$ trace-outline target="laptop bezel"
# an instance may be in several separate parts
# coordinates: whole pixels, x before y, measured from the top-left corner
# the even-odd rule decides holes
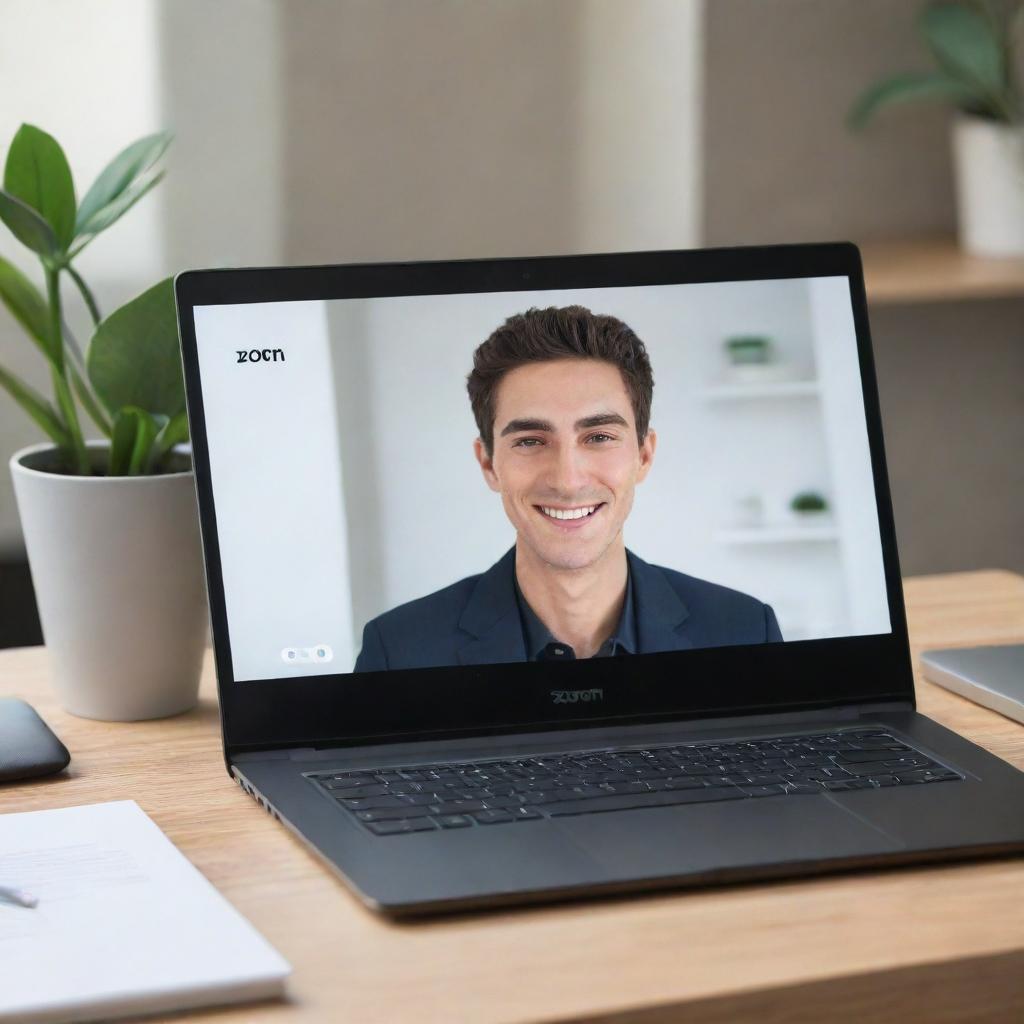
[[[844,243],[550,257],[304,267],[188,271],[176,276],[175,289],[226,753],[281,747],[335,746],[397,740],[746,715],[892,703],[914,706],[913,678],[860,255],[854,244]],[[435,294],[477,293],[820,277],[847,276],[856,335],[891,625],[890,634],[701,649],[555,664],[525,663],[234,681],[193,312],[195,306]],[[589,699],[556,700],[554,691],[600,692]]]

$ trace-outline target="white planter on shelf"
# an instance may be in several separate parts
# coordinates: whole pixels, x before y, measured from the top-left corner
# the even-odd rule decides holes
[[[978,256],[1003,257],[1024,255],[1024,124],[1012,126],[958,113],[953,126],[953,144],[956,179],[960,244],[965,251]]]
[[[56,448],[44,443],[19,451],[10,459],[10,467],[43,631],[58,697],[67,710],[82,717],[112,721],[131,721],[175,715],[195,706],[206,635],[207,609],[193,477],[188,456],[180,455],[180,471],[154,476],[130,477],[81,477],[55,473]],[[105,444],[90,444],[98,463]]]

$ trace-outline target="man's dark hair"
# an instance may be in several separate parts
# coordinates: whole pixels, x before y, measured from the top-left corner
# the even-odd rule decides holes
[[[472,369],[467,380],[467,388],[480,437],[489,455],[493,453],[496,388],[506,373],[522,365],[569,358],[592,359],[610,363],[619,369],[632,404],[638,439],[641,444],[648,433],[653,387],[653,375],[645,346],[628,325],[613,316],[593,313],[581,306],[534,308],[510,317],[475,350]]]

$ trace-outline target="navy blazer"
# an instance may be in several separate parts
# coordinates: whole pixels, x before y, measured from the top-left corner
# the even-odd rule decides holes
[[[461,665],[473,665],[527,661],[527,655],[514,582],[515,554],[514,547],[485,573],[467,577],[441,590],[383,613],[366,624],[363,632],[362,647],[354,668],[355,672]],[[627,550],[637,629],[638,654],[694,648],[782,641],[782,637],[772,607],[748,595],[665,568],[650,565]]]

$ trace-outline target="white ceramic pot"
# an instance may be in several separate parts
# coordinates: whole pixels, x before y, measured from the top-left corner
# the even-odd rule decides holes
[[[1024,255],[1024,125],[1011,126],[958,113],[953,126],[953,144],[957,191],[959,234],[961,248],[973,255],[999,257]]]
[[[58,697],[69,712],[90,719],[125,721],[167,717],[195,706],[206,635],[207,607],[193,475],[188,455],[178,455],[177,471],[154,477],[80,477],[55,473],[56,448],[44,443],[19,451],[11,458],[10,467],[44,635]],[[105,444],[89,444],[99,463]]]

